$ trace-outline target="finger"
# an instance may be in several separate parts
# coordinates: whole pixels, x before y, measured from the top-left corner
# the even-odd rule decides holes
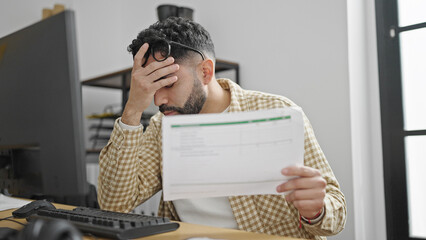
[[[303,178],[298,178],[292,179],[278,186],[277,189],[278,192],[284,192],[293,190],[304,189],[319,188],[323,189],[326,187],[327,183],[322,177],[314,177],[310,178],[302,177]]]
[[[159,69],[155,71],[148,76],[149,77],[149,81],[154,82],[155,82],[164,78],[168,77],[168,75],[170,75],[178,71],[179,69],[179,65],[177,64],[173,64]]]
[[[158,82],[157,80],[153,85],[153,89],[154,88],[156,92],[157,90],[169,85],[170,85],[174,83],[178,80],[178,77],[176,76],[173,76],[169,77],[166,78],[162,79],[161,78]]]
[[[149,45],[148,43],[144,43],[140,48],[136,54],[134,58],[134,62],[133,69],[137,69],[142,68],[142,65],[145,59],[144,56],[147,51],[149,47]]]
[[[156,61],[151,62],[151,63],[144,67],[145,74],[148,75],[160,69],[170,65],[174,63],[175,59],[173,57],[169,57],[164,61],[160,62]]]
[[[318,210],[322,208],[324,204],[324,201],[321,199],[317,199],[315,200],[302,200],[294,201],[293,204],[299,211],[299,212],[306,211],[318,212]]]
[[[306,189],[302,190],[297,190],[290,193],[285,196],[286,200],[290,202],[302,200],[309,200],[320,199],[324,199],[326,193],[325,189]]]
[[[308,177],[321,176],[321,172],[318,170],[310,167],[304,166],[291,166],[285,168],[281,171],[283,175],[288,176],[293,176]]]

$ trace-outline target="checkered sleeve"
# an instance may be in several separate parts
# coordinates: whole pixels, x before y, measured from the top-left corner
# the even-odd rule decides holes
[[[98,198],[99,204],[102,209],[110,210],[120,212],[129,212],[141,203],[148,199],[161,189],[161,175],[159,167],[160,155],[158,148],[157,124],[152,122],[143,134],[143,127],[132,130],[122,129],[119,125],[119,119],[117,119],[109,141],[100,154],[99,163],[100,169],[98,181]]]
[[[323,177],[327,182],[325,202],[325,213],[321,221],[315,224],[311,225],[302,221],[303,226],[310,234],[320,236],[327,236],[334,235],[343,230],[346,220],[346,204],[344,195],[340,190],[339,184],[320,147],[317,141],[310,123],[307,117],[304,114],[305,134],[305,156],[304,161],[305,165],[318,169],[322,174]]]

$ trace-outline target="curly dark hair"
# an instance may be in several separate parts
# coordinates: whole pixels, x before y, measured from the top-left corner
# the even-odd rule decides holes
[[[144,43],[148,43],[151,47],[157,41],[162,39],[177,42],[189,46],[209,55],[211,57],[215,58],[214,45],[209,33],[199,24],[186,18],[170,17],[162,21],[159,21],[153,24],[148,28],[139,33],[136,39],[134,39],[127,49],[134,57]],[[171,56],[177,60],[183,60],[197,53],[188,50],[184,48],[173,45],[172,47]],[[150,52],[150,49],[145,56],[147,57]]]

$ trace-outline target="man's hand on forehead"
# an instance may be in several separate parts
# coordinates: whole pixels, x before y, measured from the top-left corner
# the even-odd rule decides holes
[[[173,57],[169,57],[165,60],[161,62],[156,61],[152,59],[145,59],[145,55],[149,48],[149,44],[144,43],[135,56],[131,77],[131,81],[128,101],[124,110],[122,119],[123,123],[132,125],[139,124],[142,112],[146,110],[150,104],[156,92],[163,87],[170,86],[176,82],[178,78],[175,73],[179,70],[179,65],[175,63],[175,59]],[[146,63],[143,67],[144,61]]]
[[[138,52],[135,56],[134,61],[133,72],[137,75],[141,74],[147,78],[148,82],[153,83],[152,87],[159,89],[162,87],[172,84],[177,77],[173,74],[178,71],[179,65],[175,63],[174,57],[169,57],[164,61],[158,62],[154,60],[150,61],[146,61],[145,54],[149,50],[149,45],[146,43],[141,46]],[[148,62],[143,66],[142,66],[145,61]]]

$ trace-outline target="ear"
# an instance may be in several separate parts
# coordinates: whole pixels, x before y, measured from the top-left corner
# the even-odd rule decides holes
[[[212,59],[208,58],[201,63],[202,77],[202,81],[204,85],[205,85],[209,84],[212,79],[213,79],[215,70],[214,67],[214,62]]]

